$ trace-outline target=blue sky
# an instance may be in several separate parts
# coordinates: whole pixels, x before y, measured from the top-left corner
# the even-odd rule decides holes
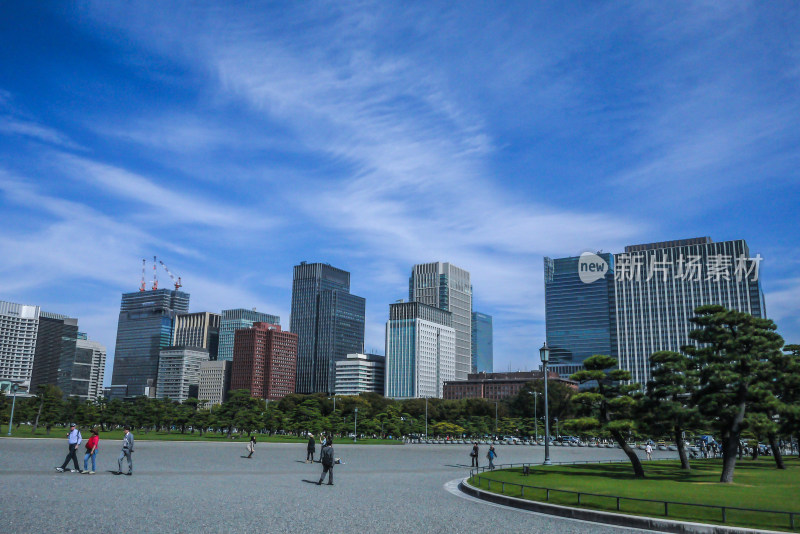
[[[292,266],[303,260],[327,262],[351,272],[352,292],[367,298],[367,348],[381,351],[389,303],[405,297],[412,264],[446,260],[472,272],[475,309],[495,316],[495,370],[538,367],[536,350],[544,339],[542,257],[576,255],[587,250],[621,251],[625,244],[709,235],[716,240],[744,238],[764,259],[761,274],[769,314],[789,341],[800,342],[800,216],[800,8],[792,2],[569,3],[207,2],[129,2],[7,2],[0,7],[0,299],[39,305],[47,310],[79,317],[81,329],[113,351],[120,293],[138,289],[142,257],[160,256],[183,281],[194,311],[253,306],[289,321]]]

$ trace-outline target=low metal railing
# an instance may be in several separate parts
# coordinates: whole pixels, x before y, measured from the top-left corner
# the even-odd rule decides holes
[[[796,512],[781,510],[771,510],[681,502],[639,498],[560,489],[494,480],[487,477],[483,477],[479,475],[490,467],[470,468],[470,479],[477,480],[479,489],[484,480],[487,484],[487,489],[491,492],[492,484],[500,485],[501,491],[505,492],[506,486],[519,487],[521,496],[525,499],[525,489],[545,491],[545,501],[550,502],[550,492],[577,495],[577,505],[582,505],[581,498],[588,496],[616,500],[616,510],[621,511],[621,501],[631,501],[663,504],[664,509],[664,517],[669,517],[669,506],[684,506],[719,510],[721,514],[721,522],[726,524],[728,511],[738,511],[771,514],[787,515],[790,529],[795,530],[795,516],[800,516],[800,512]],[[553,465],[596,464],[621,463],[619,460],[553,462]],[[494,465],[495,469],[521,467],[540,467],[542,464],[523,463]]]

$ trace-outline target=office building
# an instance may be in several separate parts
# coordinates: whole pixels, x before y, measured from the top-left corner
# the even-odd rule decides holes
[[[237,330],[235,334],[234,353],[231,375],[231,389],[248,389],[253,397],[271,400],[278,400],[289,394],[294,393],[296,374],[298,338],[297,334],[282,331],[280,326],[266,323],[255,323],[252,328]]]
[[[37,392],[40,386],[49,385],[56,386],[60,388],[65,397],[73,395],[87,397],[88,393],[89,369],[86,364],[76,362],[76,343],[78,335],[78,320],[61,315],[42,311],[40,313],[36,339],[36,347],[31,378],[31,392]],[[73,371],[76,381],[73,385]]]
[[[472,326],[472,288],[470,280],[470,273],[449,263],[435,262],[414,265],[409,281],[409,301],[423,303],[452,313],[452,326],[456,333],[455,380],[465,380],[472,369]]]
[[[760,317],[766,316],[763,294],[758,276],[761,256],[751,257],[745,240],[714,242],[708,237],[627,246],[622,254],[585,253],[579,257],[553,260],[545,257],[545,277],[547,342],[551,349],[552,369],[562,376],[577,369],[585,358],[593,354],[608,354],[617,359],[619,368],[632,372],[632,381],[644,385],[650,378],[649,357],[658,350],[680,351],[683,346],[697,344],[687,336],[694,327],[690,320],[698,306],[714,304]]]
[[[198,399],[202,401],[207,401],[204,408],[210,408],[216,405],[221,405],[227,398],[228,393],[230,389],[231,367],[231,361],[225,360],[219,360],[217,361],[206,361],[201,363],[200,374],[200,381],[198,391]]]
[[[88,364],[89,368],[89,375],[87,387],[87,398],[91,400],[95,400],[104,396],[103,385],[105,370],[107,352],[105,346],[98,342],[89,339],[85,333],[78,332],[76,343],[76,355],[75,360],[83,366]]]
[[[540,370],[535,371],[524,371],[501,373],[485,373],[485,372],[470,374],[466,381],[445,382],[443,398],[453,400],[471,398],[480,398],[497,401],[505,400],[518,394],[527,383],[543,381],[544,373]],[[555,372],[549,370],[547,379],[551,382],[560,382],[577,391],[578,387],[577,382],[562,378]]]
[[[298,335],[296,392],[305,394],[318,392],[333,393],[335,389],[335,362],[346,358],[347,354],[363,352],[365,315],[365,299],[350,293],[350,273],[326,264],[302,262],[294,268],[291,314],[291,332]]]
[[[471,337],[471,347],[472,355],[471,362],[473,374],[478,372],[489,373],[493,373],[493,321],[492,316],[478,312],[472,312]]]
[[[336,361],[335,391],[336,395],[357,395],[370,392],[383,395],[385,390],[385,357],[380,355],[356,353],[347,355],[345,360]]]
[[[200,383],[200,370],[202,362],[209,361],[209,354],[207,349],[196,347],[168,347],[160,350],[156,396],[158,398],[168,398],[175,401],[183,402],[191,396],[193,385],[196,389]]]
[[[455,380],[456,333],[453,327],[453,313],[418,302],[390,304],[389,320],[386,326],[386,363],[385,396],[395,398],[442,397],[444,382]]]
[[[200,347],[209,351],[209,360],[217,360],[219,343],[221,315],[208,312],[198,312],[196,313],[180,314],[176,315],[172,346]]]
[[[231,361],[233,357],[235,331],[241,329],[247,329],[252,327],[254,323],[259,322],[280,325],[280,318],[275,315],[259,312],[254,309],[231,309],[229,310],[223,310],[219,328],[219,346],[217,359]]]
[[[32,376],[40,311],[39,306],[31,306],[8,302],[0,301],[0,380],[13,380],[22,384],[25,388],[29,387]]]
[[[161,349],[171,346],[172,342],[175,315],[188,313],[190,294],[181,291],[166,289],[155,289],[122,294],[121,307],[119,317],[112,378],[112,398],[120,398],[144,395],[155,397],[159,362],[159,354]]]
[[[580,257],[554,259],[544,258],[545,290],[546,338],[550,351],[550,369],[566,379],[577,369],[582,369],[582,364],[585,359],[598,353],[616,357],[616,336],[614,306],[614,266],[612,254],[599,252],[596,256],[584,256],[584,270],[590,263],[587,258],[594,260],[603,270],[602,276],[590,283],[584,283],[579,272]]]

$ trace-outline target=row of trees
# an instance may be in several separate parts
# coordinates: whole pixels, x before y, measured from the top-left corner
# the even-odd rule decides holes
[[[700,428],[710,429],[721,441],[723,464],[720,482],[733,482],[737,454],[741,455],[741,441],[744,434],[769,441],[778,469],[785,468],[779,444],[779,436],[794,436],[800,431],[800,345],[785,345],[772,320],[756,318],[748,314],[713,305],[698,307],[692,322],[698,327],[688,335],[698,345],[684,347],[681,353],[664,351],[654,353],[650,359],[652,380],[645,386],[631,382],[631,372],[617,368],[617,360],[605,355],[592,356],[584,362],[584,369],[574,374],[573,379],[593,386],[572,397],[579,417],[568,422],[566,426],[576,432],[609,433],[630,458],[636,477],[645,477],[641,462],[627,442],[628,435],[633,431],[672,436],[678,446],[682,467],[690,469],[683,438],[684,431]]]
[[[284,432],[298,435],[307,431],[332,433],[341,435],[353,433],[358,412],[358,432],[363,435],[398,436],[426,433],[426,399],[396,401],[373,393],[350,397],[337,396],[336,400],[323,394],[311,395],[290,395],[274,403],[252,398],[247,390],[232,391],[224,404],[205,409],[205,402],[193,398],[181,403],[166,399],[137,398],[131,401],[105,400],[82,402],[73,397],[62,401],[62,392],[55,386],[43,386],[33,398],[17,399],[15,417],[16,426],[28,423],[49,433],[52,427],[74,421],[83,427],[99,425],[103,431],[127,424],[144,432],[157,431],[204,432],[208,430],[230,434],[234,432]],[[541,384],[529,383],[514,397],[502,403],[481,399],[449,400],[427,399],[427,433],[434,436],[481,436],[498,434],[531,435],[544,432]],[[560,383],[554,383],[548,393],[552,419],[564,421],[573,415],[574,408],[570,400],[574,390]],[[0,405],[2,419],[8,420],[11,399],[6,397]],[[535,406],[534,392],[539,393],[538,406]]]

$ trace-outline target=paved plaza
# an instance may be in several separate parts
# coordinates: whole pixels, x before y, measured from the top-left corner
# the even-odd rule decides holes
[[[232,443],[136,441],[133,477],[112,475],[120,449],[118,441],[100,441],[97,475],[57,474],[53,468],[63,462],[67,449],[66,440],[0,438],[0,508],[5,532],[85,532],[89,530],[151,532],[367,532],[618,533],[632,530],[583,523],[486,504],[448,491],[447,483],[468,475],[470,445],[409,445],[387,446],[340,444],[334,450],[347,464],[335,466],[333,486],[315,486],[321,472],[320,464],[305,464],[305,444],[258,444],[254,458],[245,460],[245,442]],[[619,449],[566,448],[551,448],[552,461],[618,459],[627,460]],[[543,447],[521,446],[497,446],[499,457],[495,463],[541,462]],[[674,452],[657,452],[655,457],[674,456]],[[481,446],[481,461],[484,465],[487,446]]]

